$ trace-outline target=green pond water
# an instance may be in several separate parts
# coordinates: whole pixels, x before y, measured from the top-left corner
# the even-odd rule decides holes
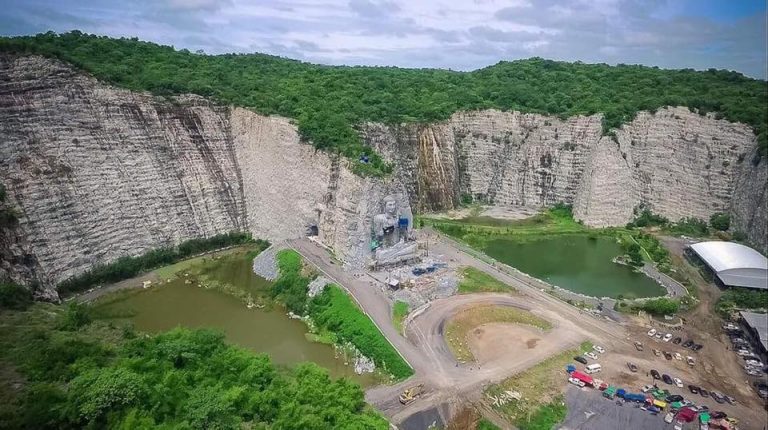
[[[308,328],[303,322],[288,318],[284,309],[275,305],[269,309],[247,308],[243,300],[217,290],[199,287],[200,283],[209,284],[216,281],[257,298],[265,293],[268,282],[252,273],[250,259],[241,255],[237,258],[223,258],[215,262],[209,261],[188,277],[181,275],[169,282],[155,285],[147,289],[123,291],[102,298],[96,304],[98,314],[110,316],[116,320],[131,321],[137,330],[150,333],[168,330],[178,326],[193,328],[213,328],[222,331],[229,342],[259,353],[267,353],[276,364],[291,366],[301,362],[313,362],[327,369],[335,377],[346,376],[365,386],[376,382],[373,375],[355,375],[352,367],[346,364],[342,354],[329,345],[313,342],[307,339]],[[204,276],[197,278],[196,273]]]
[[[612,237],[599,237],[591,239],[585,235],[564,235],[547,237],[521,243],[510,239],[495,239],[488,241],[483,250],[488,255],[523,272],[557,286],[582,294],[598,297],[617,297],[621,295],[628,298],[663,296],[667,292],[657,283],[642,273],[636,273],[629,267],[611,262],[613,258],[622,254],[620,247]]]

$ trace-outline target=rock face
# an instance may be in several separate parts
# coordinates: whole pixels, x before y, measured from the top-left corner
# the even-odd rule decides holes
[[[362,266],[370,255],[371,223],[386,195],[395,195],[403,210],[429,211],[453,208],[468,199],[501,206],[545,207],[560,202],[573,204],[576,217],[595,226],[624,224],[631,218],[633,208],[641,203],[673,220],[688,215],[707,219],[712,212],[731,209],[736,227],[745,231],[753,242],[766,246],[766,161],[752,163],[756,139],[748,127],[694,114],[683,108],[665,108],[654,114],[643,113],[610,137],[602,135],[600,115],[565,119],[513,112],[486,111],[457,113],[442,123],[393,126],[362,124],[362,137],[396,164],[395,173],[387,179],[361,178],[351,173],[346,160],[323,153],[299,141],[298,132],[289,119],[262,116],[244,109],[219,106],[197,96],[162,98],[107,86],[59,62],[41,57],[0,57],[0,181],[8,191],[4,204],[19,212],[19,223],[0,230],[0,276],[27,283],[38,282],[49,287],[96,264],[189,239],[235,230],[249,230],[255,236],[274,240],[298,237],[315,226],[321,240],[349,264]]]
[[[745,196],[765,195],[764,170],[745,169],[756,145],[755,137],[750,127],[690,112],[687,108],[664,108],[655,113],[640,112],[634,120],[615,131],[613,136],[603,136],[600,115],[574,117],[564,120],[546,116],[513,112],[486,111],[457,113],[449,120],[439,124],[389,127],[369,123],[361,130],[367,141],[396,163],[395,176],[405,185],[414,206],[420,211],[453,209],[463,200],[471,200],[493,205],[546,207],[561,202],[573,205],[576,218],[591,226],[623,225],[633,218],[633,209],[641,205],[672,220],[691,216],[707,220],[713,212],[742,211],[751,214],[760,213],[758,209],[746,209],[747,199],[732,208],[732,199],[738,181]],[[756,236],[757,228],[745,221],[750,233]],[[744,215],[745,219],[760,219],[760,215]]]

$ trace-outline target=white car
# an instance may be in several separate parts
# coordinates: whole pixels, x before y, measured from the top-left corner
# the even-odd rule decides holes
[[[673,335],[669,333],[668,333],[664,335],[663,340],[664,342],[668,342],[672,339]]]
[[[741,349],[736,352],[738,356],[745,356],[752,355],[752,353],[750,350],[746,349]]]
[[[750,366],[757,367],[763,367],[764,365],[761,361],[753,360],[746,360],[746,364]]]
[[[680,388],[683,388],[684,386],[682,381],[678,378],[673,378],[673,380],[676,386]]]
[[[664,419],[665,422],[668,423],[672,423],[674,417],[674,413],[673,415],[671,412],[669,414],[668,412]]]
[[[695,365],[695,360],[694,358],[690,356],[686,356],[686,361],[688,365],[693,366]]]
[[[601,354],[605,353],[606,352],[604,348],[598,345],[594,345],[593,348],[596,351]]]
[[[655,338],[660,340],[661,338],[662,340],[662,334],[660,333],[656,333]]]
[[[649,336],[652,337],[656,335],[657,331],[656,329],[652,329],[647,332],[648,337]]]
[[[582,381],[578,379],[572,377],[568,379],[570,383],[571,383],[580,387],[585,387],[585,383]]]
[[[651,385],[646,385],[640,390],[644,393],[646,393],[654,389],[655,388]]]
[[[683,358],[680,354],[676,352],[675,354],[674,352],[674,358],[677,360],[681,360],[682,362]]]
[[[594,360],[597,360],[598,358],[594,353],[590,352],[587,352],[583,354],[585,355],[585,356],[590,358]]]

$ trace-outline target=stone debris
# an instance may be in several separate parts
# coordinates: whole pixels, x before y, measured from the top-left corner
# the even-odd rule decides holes
[[[270,281],[277,279],[279,272],[276,258],[276,254],[280,251],[279,247],[272,245],[254,258],[253,263],[253,272],[258,275]]]
[[[324,289],[326,285],[332,282],[323,276],[319,276],[313,280],[308,286],[307,296],[312,298],[320,294]]]

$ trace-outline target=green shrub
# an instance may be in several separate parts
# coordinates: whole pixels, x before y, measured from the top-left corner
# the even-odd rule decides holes
[[[734,231],[732,235],[732,240],[739,242],[744,242],[748,239],[747,238],[746,234],[742,231]]]
[[[715,308],[723,314],[735,309],[768,309],[768,290],[755,290],[744,288],[733,287],[725,290],[718,300]]]
[[[31,291],[29,289],[17,284],[10,282],[0,282],[0,308],[19,310],[24,310],[32,303],[33,299]]]
[[[710,218],[710,226],[716,230],[723,231],[727,231],[730,227],[731,219],[729,214],[723,213],[714,213]]]
[[[666,298],[659,298],[645,301],[640,305],[636,307],[645,311],[651,314],[659,316],[675,314],[679,309],[679,302]]]
[[[373,360],[380,369],[384,369],[397,379],[404,379],[412,375],[413,371],[368,317],[359,309],[348,295],[337,286],[327,286],[324,291],[313,299],[309,305],[309,314],[319,327],[335,334],[339,340],[353,344],[362,354]]]
[[[259,240],[253,240],[250,234],[246,232],[231,232],[202,239],[193,239],[183,242],[176,247],[160,248],[148,252],[140,256],[133,257],[129,256],[121,257],[110,263],[92,267],[89,271],[66,280],[58,284],[58,290],[61,295],[69,295],[101,284],[112,283],[127,279],[163,266],[169,265],[199,253],[236,245],[251,243],[256,244],[260,249],[264,249],[270,245],[267,241]]]
[[[89,308],[85,305],[72,301],[67,306],[65,311],[60,315],[58,327],[60,330],[71,331],[75,331],[91,322],[92,318],[91,317]]]
[[[663,226],[668,224],[668,219],[660,215],[652,213],[649,209],[645,208],[635,208],[635,219],[626,226],[630,228],[635,227],[642,227]]]
[[[306,311],[308,286],[312,279],[301,275],[302,265],[301,256],[295,251],[286,249],[282,250],[277,253],[277,261],[280,275],[270,287],[270,291],[272,298],[277,298],[292,312],[298,315],[304,315]]]
[[[669,227],[670,232],[680,235],[696,236],[699,237],[706,236],[710,233],[706,222],[698,218],[692,217],[688,217],[680,220]]]

